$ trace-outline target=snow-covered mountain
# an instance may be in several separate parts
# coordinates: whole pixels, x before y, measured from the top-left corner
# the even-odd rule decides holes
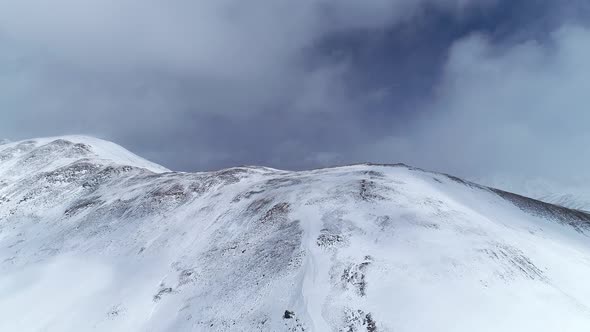
[[[545,194],[540,194],[535,196],[542,201],[574,209],[582,210],[587,212],[590,211],[590,201],[586,197],[586,195],[566,194],[547,193]]]
[[[590,189],[589,191],[590,178],[584,177],[578,179],[568,184],[560,183],[546,179],[541,179],[537,177],[529,177],[523,176],[517,177],[516,176],[497,176],[475,179],[475,182],[480,183],[540,200],[545,202],[579,210],[590,211]]]
[[[467,182],[454,177],[399,165],[359,165],[295,172],[258,167],[239,167],[208,173],[175,173],[142,159],[113,144],[86,137],[65,137],[9,143],[0,146],[0,331],[470,331],[590,331],[590,215]]]

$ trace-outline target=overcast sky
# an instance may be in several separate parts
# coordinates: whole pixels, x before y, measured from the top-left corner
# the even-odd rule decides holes
[[[570,183],[586,178],[590,164],[590,28],[583,23],[590,19],[590,3],[585,0],[241,0],[1,0],[0,5],[0,136],[13,140],[69,134],[88,134],[117,142],[138,154],[176,170],[207,170],[243,164],[265,165],[285,169],[298,169],[357,162],[401,162],[473,178],[526,175]]]

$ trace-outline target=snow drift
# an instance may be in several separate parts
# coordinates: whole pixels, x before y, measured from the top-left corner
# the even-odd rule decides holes
[[[87,137],[63,137],[0,144],[0,331],[465,331],[590,331],[590,218],[588,214],[482,186],[453,177],[400,165],[357,165],[298,172],[290,172],[261,167],[239,167],[208,173],[178,173],[149,162],[111,143]]]

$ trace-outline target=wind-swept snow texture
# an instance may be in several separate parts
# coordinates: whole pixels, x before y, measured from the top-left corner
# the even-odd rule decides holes
[[[238,167],[210,173],[175,173],[148,162],[111,143],[84,137],[66,137],[10,143],[0,146],[0,331],[475,331],[590,331],[590,215],[489,188],[449,176],[398,165],[358,165],[299,172],[290,172],[258,167]]]

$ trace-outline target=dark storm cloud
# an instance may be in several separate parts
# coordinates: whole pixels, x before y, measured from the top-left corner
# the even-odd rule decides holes
[[[459,18],[468,12],[490,6],[493,1],[439,0],[406,1],[402,0],[309,0],[305,1],[261,0],[250,2],[231,0],[172,1],[25,0],[0,4],[0,37],[7,51],[0,60],[3,121],[0,125],[1,134],[14,139],[68,133],[88,133],[114,140],[173,168],[191,169],[227,166],[233,163],[269,163],[281,167],[309,167],[317,164],[314,154],[333,155],[340,145],[371,139],[376,135],[362,133],[366,120],[361,111],[383,106],[388,87],[381,84],[366,84],[359,78],[364,66],[354,58],[329,45],[330,37],[384,31],[392,27],[424,20],[424,9],[431,8]]]
[[[581,175],[588,174],[584,170],[590,161],[590,155],[586,148],[590,143],[587,124],[590,119],[587,100],[587,88],[590,83],[590,29],[574,26],[563,26],[549,35],[550,47],[532,39],[500,50],[483,35],[473,35],[458,42],[454,45],[435,99],[430,106],[430,117],[416,121],[414,129],[420,138],[407,143],[409,149],[416,150],[435,144],[443,148],[430,150],[427,155],[412,155],[421,162],[430,164],[438,159],[440,167],[464,174],[484,177],[492,169],[497,173],[515,174],[573,181]]]
[[[212,169],[240,164],[260,164],[282,168],[304,168],[363,161],[404,162],[473,177],[492,176],[499,172],[513,175],[525,168],[538,175],[580,171],[590,158],[583,150],[590,142],[581,125],[587,116],[582,86],[588,86],[588,32],[583,25],[588,6],[583,1],[433,0],[310,0],[302,1],[268,0],[247,1],[229,0],[172,1],[108,0],[25,0],[0,3],[0,38],[3,48],[0,58],[0,135],[13,139],[73,133],[89,134],[113,140],[152,160],[179,170]],[[545,151],[574,162],[563,165],[545,156]]]

